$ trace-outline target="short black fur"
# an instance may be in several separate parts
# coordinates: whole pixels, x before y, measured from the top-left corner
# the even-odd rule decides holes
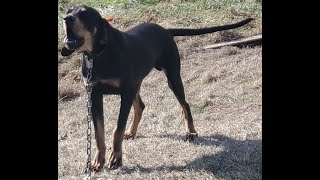
[[[158,70],[163,70],[167,78],[169,87],[174,93],[182,108],[185,115],[186,133],[187,139],[191,140],[198,136],[193,124],[193,120],[189,105],[186,101],[183,84],[180,75],[180,58],[177,46],[174,40],[174,36],[186,36],[203,34],[240,27],[250,22],[252,19],[250,18],[235,24],[199,29],[166,29],[156,24],[150,23],[145,23],[137,26],[125,32],[120,31],[112,27],[95,9],[82,5],[72,7],[68,14],[79,18],[84,25],[85,30],[93,33],[96,28],[96,32],[93,36],[93,50],[81,52],[93,59],[92,78],[93,85],[92,100],[92,105],[93,121],[95,129],[97,146],[97,152],[91,167],[96,170],[101,169],[105,161],[105,155],[106,147],[104,143],[103,117],[102,98],[104,94],[119,94],[121,97],[121,105],[117,125],[114,130],[112,138],[112,149],[108,160],[109,168],[116,168],[122,165],[122,156],[121,145],[123,138],[134,137],[144,108],[144,104],[139,94],[140,87],[143,80],[150,72],[154,67]],[[125,132],[126,125],[131,106],[134,106],[135,114],[135,118],[129,130]],[[64,47],[61,54],[66,57],[75,51]],[[83,61],[82,70],[82,75],[86,78],[88,69]]]

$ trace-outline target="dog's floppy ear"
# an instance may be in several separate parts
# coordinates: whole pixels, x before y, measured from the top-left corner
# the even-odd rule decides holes
[[[100,45],[104,45],[107,44],[108,40],[107,31],[108,31],[108,27],[110,27],[110,25],[106,19],[105,18],[101,18],[100,28],[98,29],[101,29],[100,42],[99,40]]]
[[[70,50],[65,47],[63,47],[61,51],[61,55],[64,56],[68,56],[72,54],[75,50]]]

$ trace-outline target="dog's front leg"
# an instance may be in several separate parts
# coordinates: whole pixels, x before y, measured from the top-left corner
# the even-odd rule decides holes
[[[94,158],[92,162],[91,163],[91,169],[96,171],[100,171],[102,168],[105,162],[105,158],[106,148],[104,131],[104,127],[103,106],[103,96],[104,95],[99,92],[98,92],[93,89],[91,97],[92,101],[92,115],[95,132],[96,148],[96,153]]]
[[[121,104],[120,111],[116,127],[114,129],[112,137],[112,147],[111,152],[108,159],[108,167],[111,169],[115,169],[122,165],[122,143],[124,136],[127,120],[130,111],[131,105],[132,107],[133,95],[135,93],[126,91],[127,92],[121,93]]]

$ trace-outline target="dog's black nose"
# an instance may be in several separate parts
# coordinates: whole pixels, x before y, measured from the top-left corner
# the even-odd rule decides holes
[[[68,15],[63,19],[67,22],[65,23],[71,23],[75,21],[76,17],[70,14]]]

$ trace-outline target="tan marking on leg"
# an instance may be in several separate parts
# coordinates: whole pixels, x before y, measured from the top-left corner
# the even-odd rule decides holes
[[[191,117],[191,111],[189,106],[186,102],[185,104],[181,104],[181,106],[183,110],[183,112],[185,116],[184,118],[185,126],[187,134],[186,136],[187,140],[193,140],[195,136],[196,137],[197,137],[197,133],[194,127],[192,115]]]
[[[98,171],[100,171],[103,166],[105,162],[106,146],[105,142],[104,127],[104,121],[101,120],[97,121],[97,126],[95,130],[96,149],[96,151],[95,156],[91,164],[91,169]]]
[[[133,101],[134,115],[134,117],[129,129],[127,131],[125,134],[124,138],[127,139],[131,138],[134,139],[135,135],[136,135],[138,126],[142,116],[143,108],[141,107],[139,102],[141,99],[141,97],[139,101],[139,93],[137,93],[137,94]]]
[[[95,132],[95,138],[97,143],[96,144],[97,149],[100,151],[105,151],[106,149],[105,139],[104,128],[104,122],[102,121],[98,121],[97,124],[97,128]]]
[[[113,130],[112,141],[112,145],[111,152],[108,159],[108,167],[111,169],[115,169],[122,165],[122,143],[124,135],[124,131],[122,132],[118,132],[117,127]]]

